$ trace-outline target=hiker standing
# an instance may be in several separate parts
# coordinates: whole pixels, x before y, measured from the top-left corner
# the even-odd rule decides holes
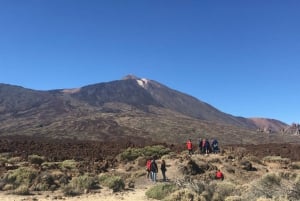
[[[218,144],[218,141],[215,139],[214,138],[211,144],[212,148],[212,152],[215,153],[215,154],[220,152]]]
[[[187,142],[186,146],[187,145],[188,152],[190,156],[191,155],[193,151],[192,148],[193,150],[192,146],[192,143],[190,138]]]
[[[166,166],[165,160],[162,160],[161,166],[161,170],[163,178],[164,183],[166,181],[166,177],[165,172],[167,171]]]
[[[157,182],[156,181],[158,170],[157,164],[156,163],[154,158],[151,163],[150,169],[151,171],[151,178],[153,182]]]
[[[198,143],[199,151],[200,155],[202,152],[202,138],[200,138]]]
[[[146,163],[147,178],[148,179],[152,179],[151,176],[152,178],[151,172],[150,168],[151,170],[151,159],[148,159]]]
[[[210,146],[208,140],[204,138],[202,142],[202,151],[204,154],[208,154],[209,152],[209,148]]]

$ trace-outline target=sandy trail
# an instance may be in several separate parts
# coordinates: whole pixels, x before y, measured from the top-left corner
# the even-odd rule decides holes
[[[38,195],[22,196],[12,195],[8,195],[2,192],[0,194],[0,200],[3,201],[45,201],[58,200],[79,201],[117,201],[121,200],[126,201],[131,201],[135,200],[144,201],[152,200],[153,199],[148,199],[145,195],[145,193],[146,189],[136,189],[132,191],[128,191],[120,193],[103,192],[92,194],[86,194],[74,197],[65,197],[58,194],[59,193],[43,192],[44,193]]]

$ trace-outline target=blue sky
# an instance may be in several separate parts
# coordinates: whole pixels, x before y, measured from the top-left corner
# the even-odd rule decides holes
[[[133,74],[139,77],[155,80],[172,88],[188,94],[208,103],[224,112],[237,116],[274,118],[287,123],[300,122],[299,104],[300,96],[299,90],[300,66],[300,1],[296,0],[247,0],[186,0],[56,0],[0,0],[0,83],[19,85],[27,88],[43,90],[80,87],[85,85],[121,79],[128,74]]]

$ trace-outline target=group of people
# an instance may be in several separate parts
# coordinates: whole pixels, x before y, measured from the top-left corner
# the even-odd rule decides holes
[[[220,152],[219,145],[218,146],[218,141],[215,139],[214,138],[211,142],[211,144],[208,139],[202,139],[200,138],[198,143],[199,153],[201,154],[218,153]],[[189,139],[186,144],[189,155],[192,155],[193,153],[193,144],[191,140],[192,139]],[[216,172],[215,177],[215,179],[220,180],[224,180],[224,175],[219,168]]]
[[[146,163],[147,177],[147,179],[149,179],[154,182],[158,181],[157,180],[158,166],[155,159],[148,159]],[[161,163],[160,169],[163,177],[163,181],[167,181],[166,174],[167,168],[166,170],[166,165],[165,160],[162,160]]]
[[[199,153],[205,154],[214,153],[219,153],[220,151],[218,143],[219,142],[215,139],[212,140],[211,143],[206,139],[205,138],[203,139],[199,139],[198,145],[199,149]],[[158,166],[156,162],[155,158],[149,158],[146,163],[147,177],[147,179],[149,179],[154,182],[157,182]],[[167,169],[166,168],[166,164],[165,160],[162,160],[161,162],[160,169],[162,174],[163,180],[161,181],[167,181],[166,174]],[[193,144],[191,140],[192,139],[189,139],[186,144],[188,152],[191,156],[193,153]],[[219,179],[223,180],[225,178],[224,177],[223,173],[219,170],[216,171],[215,179]]]
[[[199,153],[204,154],[215,153],[219,153],[220,151],[218,143],[219,142],[215,139],[214,138],[211,142],[211,144],[208,139],[203,138],[203,139],[200,138],[198,143]],[[193,154],[193,144],[191,140],[192,139],[189,139],[186,144],[188,152],[190,155]]]

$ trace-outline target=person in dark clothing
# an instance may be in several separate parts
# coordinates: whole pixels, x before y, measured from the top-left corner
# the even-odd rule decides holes
[[[154,158],[151,163],[151,169],[150,167],[151,173],[151,178],[153,182],[157,182],[156,181],[158,170],[157,164],[156,163]]]
[[[210,145],[208,139],[206,139],[204,138],[202,142],[202,151],[204,154],[208,154],[209,152]]]
[[[202,139],[200,138],[198,143],[199,151],[200,155],[202,152]]]
[[[165,160],[162,160],[161,166],[161,170],[163,178],[163,181],[166,181],[166,177],[165,173],[167,169],[166,170],[166,165]]]
[[[218,144],[218,141],[215,139],[214,138],[211,144],[212,148],[212,152],[215,153],[219,153],[220,152]]]

